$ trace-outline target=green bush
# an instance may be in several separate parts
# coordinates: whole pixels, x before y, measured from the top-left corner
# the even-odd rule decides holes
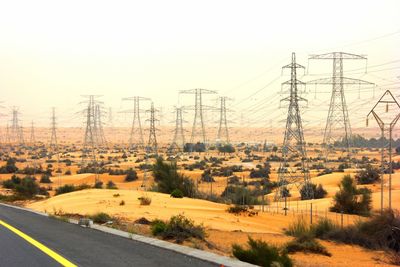
[[[20,183],[15,186],[15,190],[17,193],[26,197],[32,197],[37,194],[39,193],[39,185],[35,182],[35,178],[33,177],[27,176],[22,179]]]
[[[266,194],[267,192],[266,190],[258,189],[251,189],[241,186],[228,185],[223,192],[222,191],[221,197],[229,201],[233,204],[242,205],[256,205],[260,204],[258,197],[262,195],[263,193]]]
[[[375,214],[370,219],[359,222],[353,225],[342,228],[338,228],[326,234],[323,238],[349,244],[356,244],[369,249],[391,249],[395,251],[400,251],[400,216],[398,211],[390,210],[384,210],[383,214]]]
[[[314,199],[318,199],[323,198],[327,195],[327,191],[323,188],[322,184],[317,185],[312,183],[308,183],[303,185],[300,190],[301,200]]]
[[[338,226],[331,221],[330,219],[326,218],[321,218],[315,223],[311,225],[302,217],[299,217],[298,219],[290,223],[288,227],[284,232],[288,235],[296,237],[300,237],[307,236],[313,237],[322,238],[334,230],[338,229]]]
[[[40,183],[52,183],[51,179],[50,181],[50,176],[48,174],[44,174],[41,176]]]
[[[239,215],[239,214],[248,212],[248,206],[244,205],[233,205],[235,206],[231,206],[226,210],[230,213],[236,214]]]
[[[356,179],[358,184],[372,184],[380,180],[380,178],[379,171],[371,166],[372,165],[368,164],[365,169],[361,170],[355,175],[355,179]]]
[[[304,235],[302,236],[296,237],[295,239],[289,242],[285,245],[285,248],[288,253],[301,252],[310,253],[321,254],[327,256],[331,256],[331,253],[328,252],[327,249],[311,236],[309,235]]]
[[[98,189],[102,189],[103,187],[103,182],[99,180],[95,182],[94,187],[94,188]]]
[[[14,173],[18,171],[18,169],[15,164],[16,163],[16,159],[14,158],[9,158],[7,161],[5,166],[0,167],[0,173],[5,174],[10,173]]]
[[[323,237],[330,232],[338,228],[339,227],[330,220],[331,219],[325,218],[321,218],[315,224],[311,225],[311,232],[312,230],[314,236],[318,238],[322,238]]]
[[[306,221],[303,217],[299,217],[294,221],[289,224],[288,229],[284,230],[285,234],[296,237],[298,237],[306,235],[312,235],[311,229]]]
[[[289,267],[293,266],[292,260],[288,256],[286,251],[282,251],[277,247],[270,245],[265,242],[261,240],[255,240],[249,237],[248,242],[249,249],[241,248],[243,247],[235,243],[232,247],[232,252],[235,257],[242,261],[261,266],[265,267],[276,266]]]
[[[112,182],[111,180],[107,182],[106,187],[108,189],[118,189],[116,185],[113,181]]]
[[[57,188],[55,192],[55,195],[58,195],[72,192],[76,190],[75,186],[71,184],[67,184],[63,186]]]
[[[165,222],[157,219],[153,221],[152,220],[151,227],[151,231],[154,236],[156,236],[160,235],[165,232],[167,225]]]
[[[16,185],[20,184],[21,182],[21,178],[17,177],[19,176],[13,175],[12,176],[10,179],[3,181],[3,183],[2,183],[4,188],[11,189],[15,189]]]
[[[177,243],[181,243],[186,240],[190,238],[194,238],[202,240],[206,239],[205,238],[205,228],[201,225],[195,225],[193,220],[186,218],[184,215],[181,214],[171,217],[169,221],[165,223],[165,228],[162,222],[157,220],[155,224],[152,225],[158,225],[151,228],[154,235],[160,235],[164,239],[170,240],[172,239],[176,241]]]
[[[133,169],[131,168],[127,170],[125,180],[127,182],[129,182],[137,180],[138,178],[136,171]]]
[[[176,189],[172,191],[170,195],[172,198],[183,198],[184,196],[181,190],[177,189]]]
[[[99,213],[94,214],[90,216],[94,223],[103,224],[107,222],[112,220],[112,217],[106,213],[103,212],[99,212]]]

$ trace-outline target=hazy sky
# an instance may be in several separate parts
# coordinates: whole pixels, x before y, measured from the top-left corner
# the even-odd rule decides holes
[[[128,103],[121,103],[121,97],[138,95],[151,97],[157,105],[167,109],[178,102],[178,90],[197,88],[217,90],[220,94],[229,95],[235,99],[231,106],[239,113],[252,113],[249,107],[268,100],[280,90],[280,83],[289,77],[279,78],[282,65],[289,63],[291,51],[297,52],[298,62],[307,66],[308,54],[338,50],[369,55],[368,65],[388,64],[372,68],[371,77],[360,74],[356,78],[367,78],[373,82],[388,85],[394,82],[400,74],[400,20],[399,15],[400,1],[320,1],[187,1],[1,1],[0,8],[0,84],[3,113],[9,116],[10,106],[19,106],[22,113],[22,120],[26,126],[33,118],[41,125],[49,124],[50,107],[57,106],[60,124],[79,122],[77,113],[82,94],[102,94],[106,106],[112,106],[115,111],[126,108]],[[321,62],[311,65],[311,70],[317,71],[320,65],[331,67],[331,63]],[[317,105],[329,99],[329,94],[319,94]],[[192,100],[188,95],[180,98],[181,104],[191,104]],[[268,105],[275,109],[279,104],[278,100]],[[310,112],[324,121],[326,116],[321,116],[314,111]],[[3,126],[10,116],[1,118]],[[261,109],[259,117],[267,121]],[[363,68],[363,64],[358,63],[354,68]],[[263,88],[259,93],[248,97]]]

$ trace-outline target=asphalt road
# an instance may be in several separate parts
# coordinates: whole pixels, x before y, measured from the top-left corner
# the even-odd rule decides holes
[[[79,266],[155,266],[159,267],[170,266],[189,266],[194,267],[213,266],[217,265],[183,255],[178,253],[139,242],[71,224],[29,212],[0,205],[0,220],[16,228],[24,233],[62,256],[71,262]],[[13,232],[1,225],[0,226],[0,266],[24,266],[35,267],[60,266],[60,264],[49,256]]]

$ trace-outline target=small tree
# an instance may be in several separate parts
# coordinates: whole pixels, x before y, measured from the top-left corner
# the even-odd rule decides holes
[[[178,168],[176,162],[170,163],[165,163],[161,157],[159,157],[156,162],[153,166],[153,174],[154,178],[158,185],[159,192],[166,193],[170,194],[173,190],[177,189],[181,190],[184,196],[192,196],[195,192],[195,186],[192,180],[184,175],[178,172]]]
[[[350,175],[345,175],[342,180],[339,186],[340,190],[336,193],[333,199],[334,205],[329,210],[336,212],[341,212],[351,214],[368,215],[371,209],[371,190],[365,188],[357,189],[356,185],[354,181]]]
[[[376,182],[380,180],[380,178],[378,170],[374,168],[369,164],[368,164],[365,169],[359,171],[355,176],[356,180],[357,180],[358,184],[371,184]]]

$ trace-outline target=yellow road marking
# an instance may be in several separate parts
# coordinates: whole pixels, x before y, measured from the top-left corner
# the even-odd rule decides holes
[[[68,267],[77,267],[77,266],[66,259],[52,250],[22,232],[10,225],[1,220],[0,221],[0,225],[2,225],[16,234],[27,241],[28,242],[39,249],[46,254],[58,262],[62,265]]]

